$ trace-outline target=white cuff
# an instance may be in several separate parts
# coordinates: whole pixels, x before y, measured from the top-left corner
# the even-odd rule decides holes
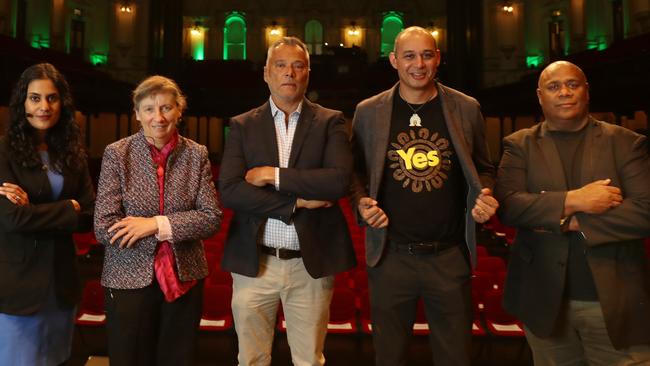
[[[158,231],[155,235],[158,241],[167,241],[172,242],[172,232],[171,225],[167,216],[154,216],[158,227]]]
[[[275,188],[278,192],[280,188],[280,170],[279,166],[274,168],[275,172],[275,180],[274,182]]]

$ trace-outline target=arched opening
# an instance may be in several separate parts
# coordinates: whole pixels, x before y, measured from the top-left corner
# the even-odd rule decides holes
[[[381,57],[387,57],[393,51],[394,43],[396,37],[404,28],[402,16],[401,14],[393,11],[390,11],[385,13],[383,18],[381,30]]]
[[[243,14],[238,12],[232,12],[226,16],[224,28],[224,36],[223,59],[226,60],[246,60],[246,23]]]

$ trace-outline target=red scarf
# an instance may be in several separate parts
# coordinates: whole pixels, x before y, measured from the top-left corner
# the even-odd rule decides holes
[[[197,280],[181,281],[179,278],[176,270],[174,253],[171,245],[167,240],[159,243],[155,256],[154,263],[155,274],[158,282],[167,302],[171,302],[183,295],[196,284]],[[157,167],[156,171],[159,191],[159,214],[164,215],[164,181],[167,159],[178,143],[178,134],[176,131],[169,142],[159,150],[152,144],[149,145],[152,158]]]

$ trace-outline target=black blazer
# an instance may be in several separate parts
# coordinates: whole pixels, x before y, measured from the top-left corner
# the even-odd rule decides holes
[[[59,200],[53,202],[51,188],[46,173],[42,168],[24,168],[12,159],[8,151],[6,137],[1,137],[0,142],[0,184],[6,182],[17,184],[28,194],[30,202],[28,206],[16,206],[5,197],[0,195],[0,312],[18,315],[27,315],[36,312],[47,299],[49,286],[53,282],[58,302],[63,305],[72,306],[80,299],[81,289],[76,263],[76,251],[72,236],[72,231],[89,231],[92,227],[92,218],[94,207],[94,191],[86,164],[77,170],[63,172],[64,184]],[[83,210],[77,214],[69,199],[76,199]]]
[[[609,336],[614,346],[620,348],[650,343],[650,288],[648,262],[644,252],[643,238],[650,235],[650,175],[645,138],[627,129],[590,118],[585,135],[580,185],[584,185],[600,179],[611,178],[611,185],[622,189],[624,199],[622,204],[601,214],[576,213],[581,228],[586,240],[586,256],[597,290]],[[520,130],[504,139],[504,152],[500,166],[495,194],[501,204],[499,215],[504,223],[518,228],[509,263],[504,296],[505,309],[520,318],[532,332],[541,337],[549,336],[554,330],[565,298],[566,266],[568,258],[568,237],[561,232],[560,219],[563,212],[567,186],[559,154],[544,122],[530,128]]]
[[[338,205],[327,208],[294,210],[296,199],[336,201],[346,195],[349,188],[352,160],[343,116],[341,112],[328,109],[304,99],[301,113],[293,140],[288,167],[280,169],[280,191],[271,186],[257,187],[246,182],[244,176],[249,169],[261,166],[279,167],[276,134],[269,102],[244,114],[231,118],[230,131],[226,144],[219,177],[219,185],[223,204],[235,210],[229,232],[222,262],[222,269],[252,277],[256,276],[259,268],[258,237],[267,219],[272,218],[294,223],[299,239],[304,264],[311,277],[318,278],[347,270],[357,265],[346,221]]]

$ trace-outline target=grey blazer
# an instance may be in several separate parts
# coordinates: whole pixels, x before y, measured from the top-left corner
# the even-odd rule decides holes
[[[153,235],[140,240],[132,248],[119,249],[119,240],[113,244],[108,243],[112,235],[107,231],[114,223],[127,216],[151,217],[159,215],[159,193],[155,166],[142,131],[107,146],[104,153],[98,188],[95,215],[95,233],[98,240],[106,246],[102,278],[102,286],[120,289],[133,289],[145,287],[152,283],[154,272],[154,258],[157,240]],[[184,281],[207,277],[208,271],[203,245],[200,239],[208,238],[219,229],[222,214],[219,208],[206,147],[186,138],[179,136],[178,144],[168,159],[165,177],[164,208],[172,229],[172,247],[175,255],[177,272],[180,279]]]
[[[471,209],[482,187],[493,188],[495,169],[489,158],[489,153],[485,137],[484,121],[479,104],[475,99],[437,82],[438,94],[441,102],[446,124],[466,181],[468,185],[465,237],[473,264],[476,258],[475,241],[475,222],[471,215]],[[389,138],[393,98],[398,89],[399,83],[392,88],[359,103],[353,119],[351,140],[354,158],[354,170],[351,196],[355,209],[361,197],[368,196],[376,200],[381,185]],[[375,229],[368,227],[366,231],[366,259],[368,266],[376,266],[380,260],[384,251],[387,236],[385,228]],[[358,218],[360,223],[364,221]]]

